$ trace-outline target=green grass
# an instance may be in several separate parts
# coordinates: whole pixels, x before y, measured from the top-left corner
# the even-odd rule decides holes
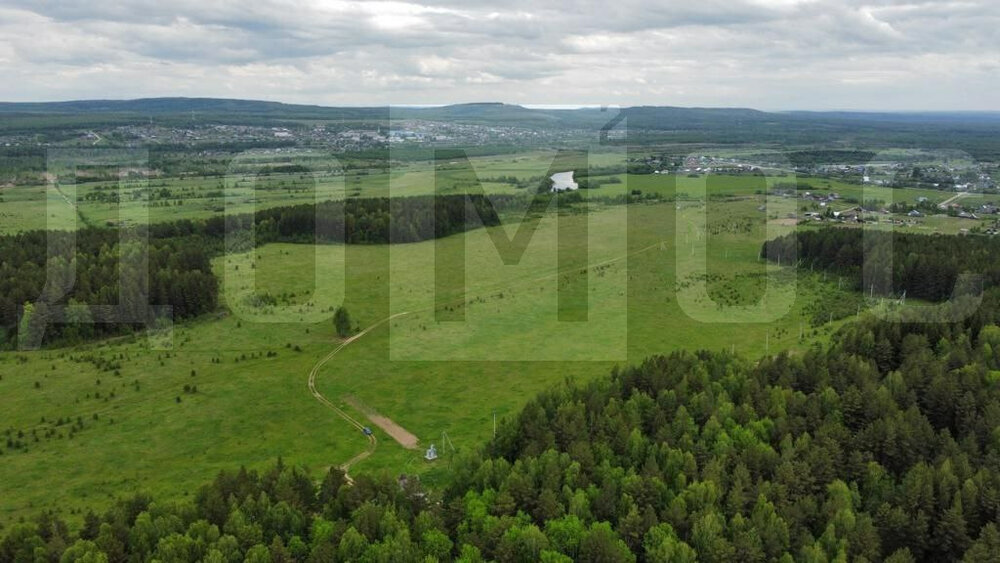
[[[0,234],[47,228],[47,219],[46,212],[49,195],[45,186],[19,186],[0,188],[0,230]],[[57,202],[53,200],[53,205],[60,203],[65,206],[65,202]]]
[[[588,192],[600,195],[622,195],[628,190],[640,190],[645,193],[674,194],[676,181],[676,194],[693,193],[701,186],[707,186],[708,193],[718,195],[746,196],[763,193],[781,183],[806,183],[815,187],[814,191],[822,194],[830,192],[838,193],[843,199],[852,198],[859,201],[873,199],[885,201],[887,205],[893,202],[904,202],[915,203],[918,197],[926,197],[933,202],[939,202],[953,196],[955,192],[907,188],[896,189],[871,185],[864,186],[825,178],[802,176],[798,177],[777,175],[769,177],[742,175],[715,175],[694,177],[650,174],[646,175],[595,176],[599,182],[616,176],[624,182],[619,184],[606,183]],[[856,205],[844,203],[845,206]]]
[[[62,189],[76,205],[80,216],[78,221],[60,220],[58,228],[75,228],[76,224],[105,225],[156,223],[186,219],[199,219],[222,214],[227,207],[231,213],[354,197],[393,197],[435,194],[435,171],[433,162],[392,161],[391,172],[376,170],[350,170],[341,173],[338,161],[331,158],[305,159],[300,163],[312,166],[316,174],[278,173],[254,178],[245,169],[272,163],[263,157],[256,159],[251,156],[241,159],[242,166],[234,165],[233,174],[223,177],[175,177],[132,180],[123,183],[104,181],[61,185]],[[68,203],[49,186],[20,186],[0,188],[0,234],[46,228],[46,214],[60,213]],[[487,193],[515,193],[524,192],[511,184],[489,181],[504,176],[525,180],[545,176],[556,155],[555,151],[539,151],[519,154],[469,158]],[[441,193],[461,193],[472,189],[458,161],[440,162]],[[623,162],[619,152],[591,154],[590,163],[600,166]],[[151,200],[148,191],[156,192],[167,189],[170,197]],[[109,195],[119,192],[120,202],[98,201],[97,197]]]
[[[27,452],[6,449],[1,461],[5,490],[0,516],[4,519],[40,508],[103,505],[110,497],[145,489],[161,495],[187,494],[218,469],[231,468],[235,462],[258,466],[280,455],[292,456],[313,467],[335,464],[365,443],[346,428],[331,424],[328,414],[317,408],[304,390],[303,374],[328,344],[326,337],[306,335],[300,327],[294,341],[305,350],[297,353],[268,337],[272,335],[265,325],[238,327],[232,318],[201,322],[176,330],[174,352],[151,351],[144,341],[112,343],[83,350],[26,353],[27,363],[21,365],[13,353],[0,355],[4,402],[3,427],[26,432]],[[108,359],[124,353],[119,376],[90,364],[69,360],[89,352]],[[83,419],[84,429],[69,439],[69,425],[54,426],[58,418]],[[36,444],[31,438],[30,429],[53,430],[64,437],[43,438]],[[277,351],[278,358],[235,361],[243,355],[258,355],[269,350]],[[197,385],[198,393],[183,393],[184,385]]]

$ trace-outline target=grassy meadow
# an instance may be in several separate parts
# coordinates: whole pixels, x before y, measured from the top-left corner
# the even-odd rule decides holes
[[[482,229],[436,241],[390,246],[362,246],[270,244],[245,254],[218,257],[214,265],[223,280],[224,312],[174,327],[170,338],[127,337],[74,348],[0,354],[0,392],[5,398],[0,424],[7,447],[0,449],[0,481],[9,484],[0,505],[0,524],[57,504],[71,510],[100,505],[127,491],[148,491],[159,495],[190,494],[217,470],[241,464],[259,468],[279,456],[318,472],[342,463],[366,447],[364,437],[309,395],[307,372],[338,343],[330,320],[334,308],[344,302],[358,327],[366,327],[397,313],[406,313],[352,343],[321,369],[317,384],[321,392],[360,419],[364,416],[342,401],[349,394],[416,434],[424,445],[439,443],[444,432],[458,448],[475,448],[491,435],[493,416],[510,416],[534,393],[568,378],[581,381],[603,376],[613,367],[677,348],[730,349],[753,356],[784,349],[801,350],[828,335],[837,322],[812,327],[816,295],[837,295],[829,284],[805,275],[797,280],[758,260],[761,241],[792,228],[759,211],[761,195],[707,202],[689,201],[610,206],[544,214],[518,262],[505,264],[492,244],[498,233]],[[377,429],[378,450],[351,471],[416,472],[433,484],[449,457],[428,465],[419,451],[405,450]],[[727,322],[727,306],[751,307],[762,299],[769,284],[795,297],[784,311],[761,322]],[[436,305],[433,279],[435,251],[446,257],[443,272],[465,263],[467,290],[444,292]],[[561,243],[570,257],[560,270],[556,258]],[[689,257],[703,255],[707,266],[700,273]],[[493,228],[509,237],[519,225],[515,223]],[[569,295],[560,321],[559,291]],[[698,307],[717,315],[699,321]]]

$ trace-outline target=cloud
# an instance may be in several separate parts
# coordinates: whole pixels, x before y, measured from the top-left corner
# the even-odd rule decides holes
[[[7,79],[0,83],[0,99],[25,100],[190,95],[260,98],[323,104],[436,103],[490,100],[546,104],[636,104],[750,106],[771,109],[999,109],[996,104],[1000,9],[992,0],[710,0],[664,3],[585,0],[542,5],[534,0],[467,1],[463,0],[384,1],[332,0],[235,2],[125,0],[113,1],[0,0],[0,63]]]

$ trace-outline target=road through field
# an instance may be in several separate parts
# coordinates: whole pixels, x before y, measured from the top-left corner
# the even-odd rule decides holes
[[[325,357],[315,364],[309,374],[308,385],[311,393],[318,401],[328,407],[359,431],[363,431],[365,426],[349,414],[329,400],[318,391],[315,384],[317,375],[320,369],[345,347],[379,326],[395,318],[409,314],[409,312],[402,312],[388,317],[371,325],[355,335],[345,340]],[[367,434],[369,443],[367,448],[344,463],[340,467],[345,473],[346,478],[351,481],[347,473],[350,467],[371,455],[377,446],[377,440],[374,434]]]

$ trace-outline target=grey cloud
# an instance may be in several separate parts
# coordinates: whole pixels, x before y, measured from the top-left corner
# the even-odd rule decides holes
[[[829,93],[839,93],[840,107],[880,108],[897,100],[912,105],[914,88],[939,88],[927,100],[969,102],[956,85],[964,78],[996,89],[999,10],[990,0],[935,2],[912,0],[703,0],[699,2],[581,1],[543,5],[529,0],[470,1],[444,0],[365,2],[350,0],[223,2],[135,0],[80,2],[0,0],[0,60],[11,79],[0,85],[0,99],[84,98],[95,88],[121,95],[222,95],[326,103],[437,103],[487,99],[539,103],[631,103],[819,108],[829,104]]]

